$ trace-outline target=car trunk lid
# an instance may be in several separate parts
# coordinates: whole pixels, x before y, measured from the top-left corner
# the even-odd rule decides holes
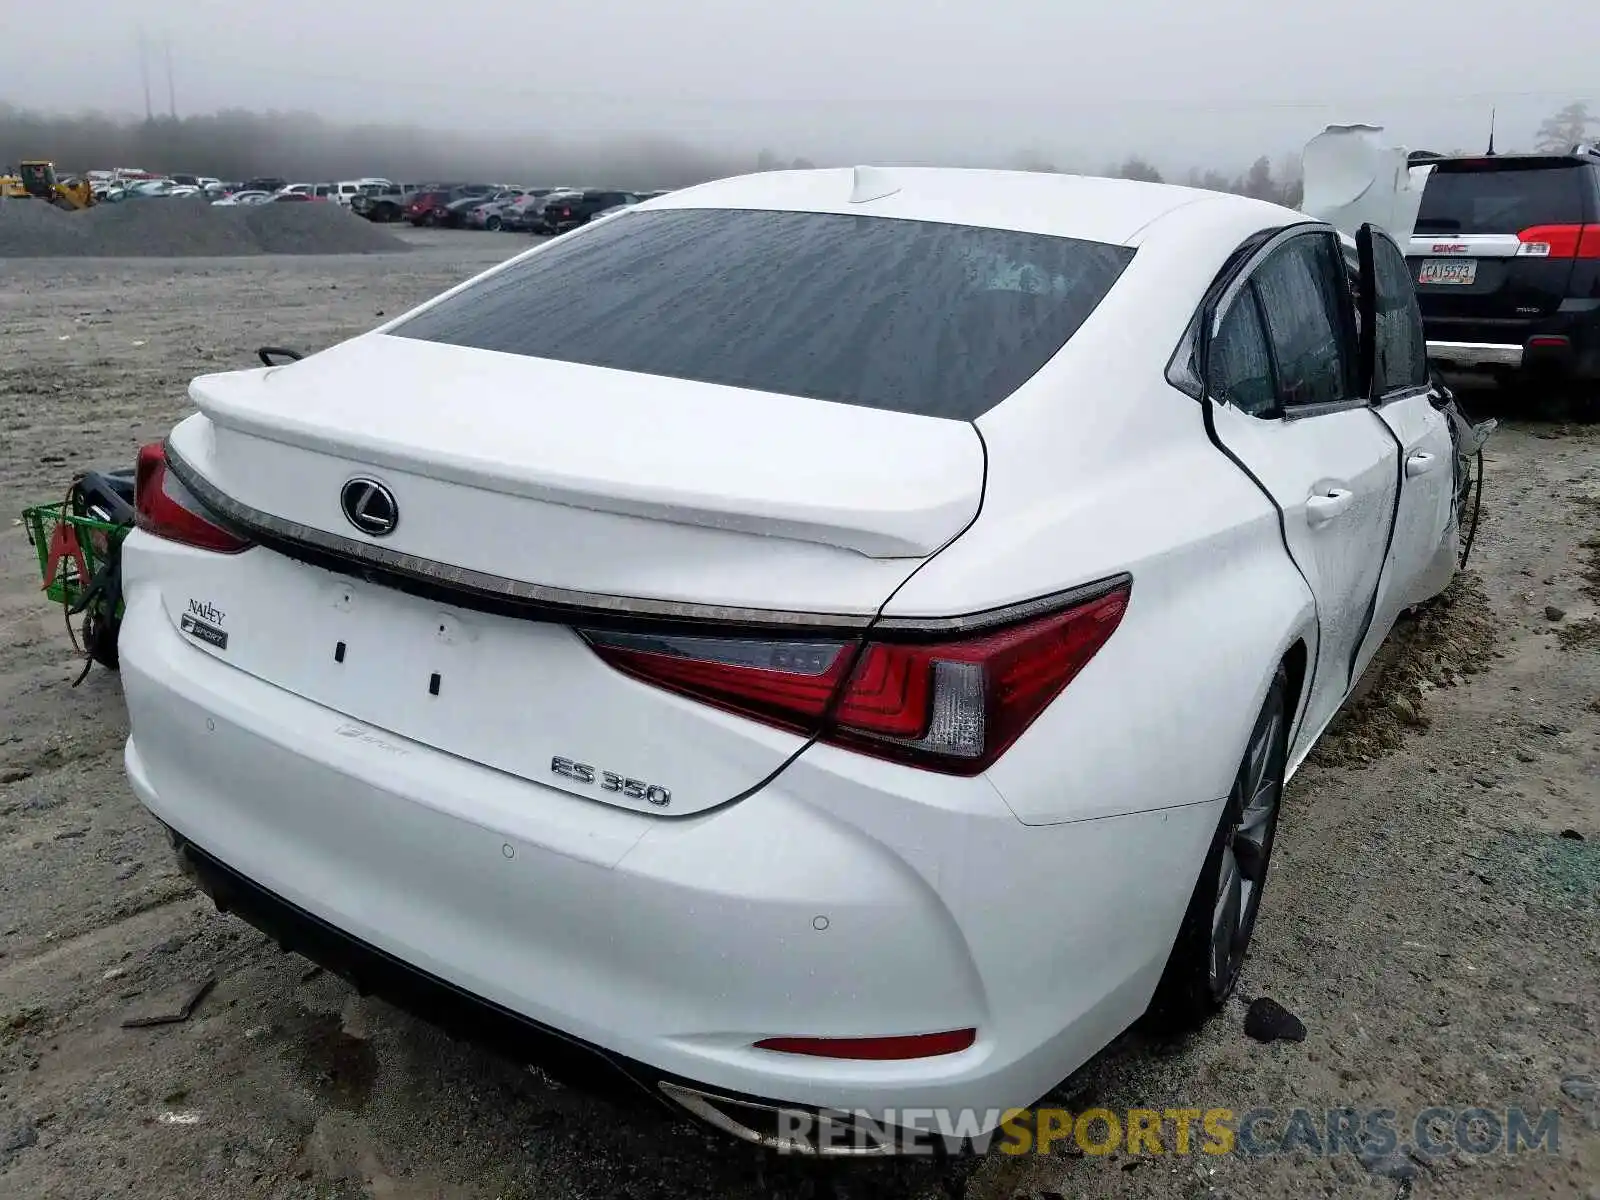
[[[771,628],[774,639],[845,644],[914,568],[969,524],[982,497],[983,449],[971,424],[665,379],[372,334],[285,367],[199,378],[191,392],[202,413],[178,426],[168,443],[175,468],[215,510],[253,529],[266,545],[237,556],[194,555],[168,598],[172,620],[224,613],[225,645],[195,639],[196,648],[358,721],[550,786],[645,811],[698,812],[757,786],[807,743],[806,731],[774,729],[639,683],[603,663],[572,628],[586,622]],[[376,536],[353,525],[340,500],[352,479],[382,485],[397,509],[393,531]]]

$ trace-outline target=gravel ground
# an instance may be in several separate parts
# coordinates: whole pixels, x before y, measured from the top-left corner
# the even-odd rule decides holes
[[[1394,638],[1366,695],[1290,787],[1272,882],[1239,1002],[1187,1043],[1159,1046],[1131,1033],[1059,1090],[1068,1107],[1387,1107],[1409,1115],[1427,1106],[1556,1109],[1560,1133],[1555,1152],[1405,1158],[1082,1155],[1065,1142],[1049,1157],[997,1155],[942,1170],[924,1161],[815,1170],[554,1086],[539,1075],[462,1046],[267,945],[252,929],[212,911],[174,870],[164,838],[126,790],[119,763],[125,723],[116,677],[97,669],[74,691],[78,664],[56,613],[40,601],[33,557],[19,530],[0,519],[0,1191],[6,1197],[472,1198],[854,1196],[907,1200],[964,1191],[971,1200],[1055,1197],[1600,1196],[1600,632],[1600,429],[1510,419],[1490,445],[1484,518],[1470,576]],[[0,364],[0,513],[57,495],[76,467],[119,465],[186,411],[184,386],[193,374],[251,362],[258,343],[316,348],[362,329],[526,244],[519,235],[403,233],[416,251],[401,257],[10,263],[0,302],[0,340],[17,350]],[[1244,999],[1271,995],[1306,1022],[1306,1040],[1262,1046],[1243,1036]],[[123,1019],[169,990],[215,978],[185,1023],[123,1029]]]
[[[395,252],[408,249],[408,242],[334,204],[312,202],[220,207],[195,199],[146,199],[99,205],[74,213],[32,199],[0,201],[0,258],[125,257],[229,257],[263,255],[316,255]]]

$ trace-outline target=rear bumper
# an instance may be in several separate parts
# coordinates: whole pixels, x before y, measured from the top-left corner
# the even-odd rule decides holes
[[[238,916],[274,940],[282,949],[296,953],[342,977],[362,995],[376,995],[459,1040],[482,1046],[512,1061],[535,1065],[558,1081],[622,1104],[690,1116],[739,1138],[776,1149],[827,1156],[893,1153],[912,1145],[913,1133],[889,1128],[878,1137],[825,1136],[824,1109],[706,1089],[697,1082],[669,1077],[652,1067],[580,1041],[449,983],[350,935],[267,890],[170,830],[180,865],[221,912]],[[790,1128],[805,1127],[810,1135],[784,1136],[778,1114],[799,1116]]]
[[[666,1080],[719,1095],[778,1098],[784,1105],[870,1111],[974,1109],[997,1122],[1005,1109],[1030,1104],[1139,1017],[1155,987],[1216,819],[1217,802],[1045,827],[1023,826],[984,780],[950,780],[816,746],[750,799],[695,817],[664,819],[607,806],[506,775],[360,723],[263,682],[188,644],[173,626],[135,545],[119,649],[131,727],[125,762],[134,793],[181,841],[212,894],[294,946],[436,1020],[532,1055],[532,1043],[583,1053],[650,1085]],[[900,1062],[849,1061],[760,1051],[752,1043],[768,1036],[863,1037],[976,1027],[977,1043],[960,1053]]]
[[[172,829],[171,835],[180,865],[220,911],[236,915],[273,939],[282,948],[299,954],[347,980],[361,993],[379,996],[457,1038],[487,1047],[515,1061],[536,1063],[562,1081],[620,1099],[661,1098],[650,1090],[650,1069],[566,1036],[417,968],[275,895]]]
[[[1521,344],[1478,343],[1430,340],[1427,344],[1428,356],[1434,360],[1466,368],[1489,367],[1518,367],[1522,365],[1524,349]]]
[[[1432,359],[1466,370],[1518,371],[1534,376],[1600,380],[1600,302],[1572,299],[1551,315],[1528,318],[1473,319],[1424,315],[1428,352]]]

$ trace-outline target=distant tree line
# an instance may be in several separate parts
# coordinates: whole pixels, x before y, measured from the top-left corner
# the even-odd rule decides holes
[[[165,173],[206,174],[232,180],[268,175],[320,181],[371,173],[399,181],[459,180],[652,188],[678,187],[747,170],[807,169],[815,163],[762,150],[752,162],[666,138],[597,138],[571,142],[538,134],[455,134],[382,123],[341,124],[304,112],[258,112],[236,109],[179,118],[128,119],[100,114],[51,115],[0,102],[0,172],[26,158],[49,158],[67,172],[98,168],[137,167]],[[1274,161],[1262,155],[1242,174],[1197,168],[1167,181],[1250,196],[1298,208],[1303,190],[1297,155]],[[1545,119],[1534,136],[1535,149],[1557,153],[1600,135],[1600,119],[1577,100]],[[1163,172],[1142,156],[1132,155],[1100,173],[1151,182],[1163,182]],[[1009,162],[1016,169],[1055,172],[1059,168],[1036,152],[1022,152]]]
[[[1270,157],[1261,156],[1242,174],[1232,175],[1213,169],[1193,168],[1181,177],[1169,179],[1153,164],[1139,155],[1131,155],[1119,163],[1114,163],[1093,174],[1154,183],[1172,182],[1198,188],[1244,195],[1298,208],[1304,193],[1298,157],[1287,157],[1275,168]],[[1054,164],[1034,153],[1025,153],[1013,159],[1012,166],[1017,169],[1053,173],[1059,170]]]
[[[1165,180],[1158,169],[1140,157],[1134,156],[1105,171],[1107,175],[1150,182],[1181,182],[1188,186],[1243,195],[1295,208],[1300,205],[1303,195],[1303,184],[1297,159],[1286,159],[1276,170],[1270,158],[1262,155],[1243,174],[1231,175],[1212,169],[1191,169],[1183,179]]]
[[[399,181],[472,181],[650,188],[678,187],[736,172],[740,166],[728,158],[664,138],[600,138],[572,143],[540,135],[482,134],[441,135],[438,131],[383,124],[339,124],[305,112],[255,112],[237,109],[179,118],[129,119],[97,114],[47,115],[0,102],[0,172],[28,158],[51,159],[69,173],[92,169],[141,168],[160,173],[203,174],[236,181],[264,175],[316,182],[371,174]]]

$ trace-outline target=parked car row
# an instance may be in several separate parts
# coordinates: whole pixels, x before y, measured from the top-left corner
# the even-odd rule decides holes
[[[539,187],[485,183],[399,183],[378,177],[331,182],[299,182],[277,177],[259,177],[237,182],[187,174],[161,175],[132,168],[87,172],[98,203],[150,198],[193,198],[228,207],[277,202],[335,202],[376,223],[407,221],[416,226],[526,232],[547,235],[562,233],[602,216],[665,193],[658,191],[634,191],[567,186]]]
[[[229,182],[213,177],[180,174],[164,175],[133,168],[120,168],[115,170],[87,172],[97,202],[114,202],[135,198],[200,198],[214,203],[247,204],[277,199],[331,201],[348,206],[359,196],[402,188],[410,190],[420,185],[400,184],[378,177],[322,183],[293,181],[276,177],[259,177],[245,181]]]
[[[423,185],[410,188],[402,184],[369,191],[352,199],[352,211],[378,223],[404,220],[416,226],[557,234],[579,226],[596,217],[665,193],[658,191],[629,191],[567,187],[531,187],[471,183]]]

